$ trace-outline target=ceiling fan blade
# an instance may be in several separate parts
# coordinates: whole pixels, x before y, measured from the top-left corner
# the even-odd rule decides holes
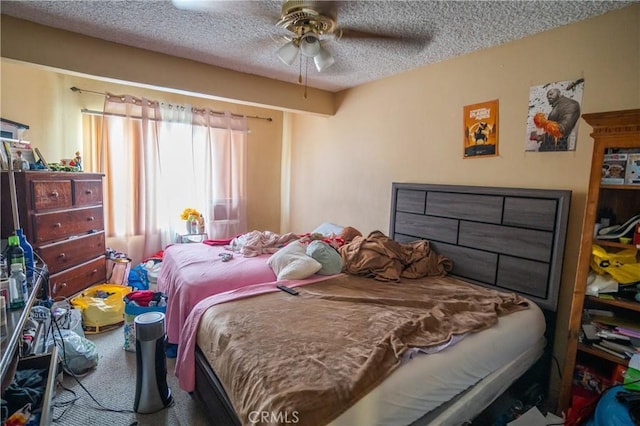
[[[240,15],[248,15],[266,17],[272,20],[277,19],[279,8],[270,2],[245,1],[235,0],[171,0],[172,4],[179,9],[197,12],[203,12]]]
[[[235,2],[224,1],[220,0],[171,0],[174,6],[180,9],[196,11],[215,12],[221,12],[233,10],[235,6]]]
[[[392,42],[396,42],[405,44],[414,45],[417,47],[425,47],[431,40],[431,36],[422,36],[418,37],[414,35],[408,35],[388,34],[371,32],[347,28],[338,28],[336,32],[336,39],[340,40],[343,39],[353,39],[364,40],[368,39],[375,40],[382,40]]]

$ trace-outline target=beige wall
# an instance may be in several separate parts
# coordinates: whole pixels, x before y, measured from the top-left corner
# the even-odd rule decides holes
[[[572,190],[572,199],[561,290],[556,352],[562,366],[566,335],[567,311],[572,292],[592,151],[591,128],[581,119],[579,123],[577,149],[571,152],[553,153],[524,153],[529,87],[551,82],[585,78],[582,112],[592,112],[640,107],[640,4],[607,15],[365,85],[340,94],[336,116],[326,118],[296,115],[291,130],[291,187],[290,230],[305,230],[324,220],[357,227],[364,233],[377,229],[387,232],[389,228],[391,182],[412,182],[559,189]],[[499,99],[499,157],[462,159],[462,106],[494,99]]]
[[[561,304],[555,342],[557,356],[562,364],[569,300],[572,292],[592,147],[589,125],[580,121],[576,151],[559,153],[524,153],[529,87],[543,83],[584,78],[583,112],[640,108],[640,4],[635,5],[603,16],[368,84],[335,95],[336,116],[323,117],[303,113],[285,113],[273,127],[281,126],[261,142],[251,145],[252,196],[250,216],[257,229],[271,227],[261,216],[277,214],[281,231],[305,232],[325,220],[354,226],[365,232],[377,229],[388,231],[391,183],[395,181],[558,189],[569,189],[573,192],[560,299]],[[462,159],[462,106],[494,99],[500,102],[500,155],[492,158]],[[26,117],[24,121],[35,127],[42,125],[56,135],[51,144],[58,146],[67,136],[68,129],[60,129],[70,97],[67,77],[46,77],[55,81],[45,101],[32,94],[32,101],[46,104],[37,108],[38,117]],[[11,58],[65,68],[65,63],[53,55],[29,51],[28,57],[14,47]],[[287,105],[272,89],[251,85],[273,108],[285,111],[305,111]],[[12,84],[25,84],[17,74],[5,84],[5,62],[3,62],[2,107],[7,108],[22,95],[18,90],[6,99],[4,95]],[[173,88],[185,86],[179,74],[164,77],[163,84]],[[190,90],[213,96],[221,95],[209,85],[196,86]],[[262,132],[273,128],[263,123],[259,132],[253,123],[251,138],[263,138]],[[30,35],[14,28],[10,38],[15,42]],[[69,59],[71,66],[86,70],[88,65],[76,59]],[[3,17],[2,57],[6,57],[4,21]],[[113,65],[105,60],[101,65],[113,74]],[[86,80],[81,85],[105,90],[101,83],[91,87]],[[276,111],[256,114],[276,116]],[[273,160],[276,171],[265,163]],[[269,196],[278,194],[282,185],[282,198]],[[281,171],[279,161],[281,151],[283,162]],[[284,209],[281,213],[277,205],[281,202]],[[185,68],[190,64],[177,60]],[[282,145],[276,139],[283,134]],[[316,100],[326,102],[324,95]],[[237,98],[247,97],[244,91]]]
[[[8,16],[1,15],[1,57],[27,62],[117,82],[125,82],[146,87],[160,87],[182,92],[207,94],[221,100],[233,99],[236,104],[255,105],[276,104],[287,110],[300,111],[324,115],[333,114],[335,110],[332,94],[323,90],[309,89],[309,97],[305,99],[298,84],[272,80],[254,75],[235,72],[221,68],[156,52],[135,48],[37,24]]]
[[[81,108],[102,111],[104,96],[87,93],[80,94],[69,90],[73,86],[90,91],[128,94],[171,103],[190,105],[252,116],[269,117],[273,120],[249,119],[248,156],[248,225],[250,229],[266,229],[278,231],[280,227],[280,172],[283,111],[242,105],[167,92],[107,82],[54,71],[37,66],[4,59],[0,62],[1,82],[0,114],[4,118],[30,125],[25,137],[34,147],[38,147],[47,161],[57,162],[62,158],[71,158],[77,150],[82,151],[82,123]]]

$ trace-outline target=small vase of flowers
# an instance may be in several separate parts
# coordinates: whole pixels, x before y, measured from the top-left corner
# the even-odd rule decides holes
[[[196,209],[190,208],[185,208],[180,216],[182,220],[186,221],[186,230],[188,234],[194,234],[198,233],[198,219],[202,216]]]

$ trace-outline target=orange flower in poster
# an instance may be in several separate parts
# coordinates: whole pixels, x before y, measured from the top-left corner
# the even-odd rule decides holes
[[[463,107],[464,144],[464,158],[494,156],[498,155],[498,100],[495,100],[467,106]]]

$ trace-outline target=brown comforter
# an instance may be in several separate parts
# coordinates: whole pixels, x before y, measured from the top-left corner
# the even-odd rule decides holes
[[[202,319],[197,343],[204,352],[226,391],[243,424],[277,424],[295,421],[299,425],[324,425],[338,416],[376,386],[399,365],[402,354],[410,347],[426,347],[446,342],[452,335],[479,331],[495,324],[499,316],[527,308],[527,301],[514,294],[502,293],[464,283],[451,277],[431,277],[398,283],[380,282],[362,277],[344,275],[324,281],[298,288],[299,296],[292,296],[283,292],[270,293],[217,305],[208,309]]]
[[[380,231],[373,231],[367,237],[357,236],[350,243],[338,248],[344,264],[343,271],[355,275],[363,275],[381,281],[398,281],[402,278],[417,278],[434,275],[443,276],[453,268],[451,260],[432,251],[427,240],[420,240],[408,243],[400,243],[391,239]]]

